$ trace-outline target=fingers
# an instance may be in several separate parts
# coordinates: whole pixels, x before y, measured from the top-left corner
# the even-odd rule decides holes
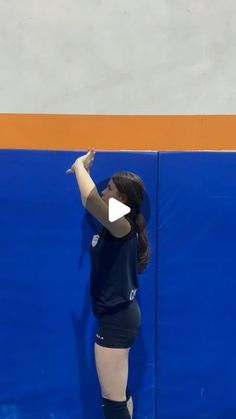
[[[89,152],[94,156],[96,152],[95,151],[94,149],[90,149]]]
[[[89,165],[91,165],[92,164],[94,159],[95,153],[94,149],[90,149],[89,152]]]
[[[93,162],[94,158],[96,152],[93,150],[91,150],[91,159]]]

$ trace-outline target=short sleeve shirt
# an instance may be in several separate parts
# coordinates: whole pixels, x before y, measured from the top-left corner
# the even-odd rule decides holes
[[[90,278],[90,294],[92,298],[92,306],[93,314],[97,317],[104,313],[109,311],[109,308],[132,301],[135,297],[136,291],[138,290],[137,267],[137,256],[138,236],[134,223],[130,222],[131,226],[131,230],[126,236],[119,238],[114,237],[104,226],[99,234],[95,234],[92,239],[90,246],[91,265]]]

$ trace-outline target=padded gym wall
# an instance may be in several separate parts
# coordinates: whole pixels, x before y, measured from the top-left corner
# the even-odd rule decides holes
[[[236,414],[235,398],[236,374],[235,354],[236,342],[234,330],[235,308],[235,213],[236,199],[235,190],[236,152],[212,152],[158,153],[150,153],[134,152],[130,153],[98,152],[92,175],[96,183],[110,176],[112,172],[124,168],[139,173],[144,180],[151,207],[148,230],[152,252],[152,259],[147,271],[140,279],[140,290],[138,294],[143,316],[141,333],[131,352],[129,385],[133,392],[136,411],[135,419],[200,419],[204,417],[222,419],[234,419]],[[99,415],[100,396],[93,358],[92,347],[96,326],[90,312],[88,286],[88,241],[96,227],[83,209],[75,180],[64,173],[79,152],[1,150],[1,293],[0,309],[2,342],[0,347],[1,375],[1,418],[11,415],[15,419],[26,419],[79,417]],[[93,395],[93,405],[87,394]]]
[[[93,318],[90,307],[89,284],[89,243],[98,226],[82,205],[75,176],[64,174],[81,152],[22,150],[1,150],[0,181],[1,199],[0,212],[1,234],[0,246],[1,250],[0,310],[1,328],[0,363],[0,418],[25,419],[77,419],[102,418],[101,397],[94,360],[93,348],[97,320]],[[130,170],[140,175],[144,182],[147,194],[143,208],[148,220],[147,227],[151,250],[151,261],[145,273],[139,276],[140,289],[137,294],[142,314],[142,329],[130,353],[130,364],[129,387],[133,394],[137,419],[153,419],[155,415],[156,383],[156,293],[156,242],[157,152],[151,152],[97,152],[91,175],[97,185],[104,187],[111,174],[119,170]]]
[[[159,298],[157,320],[158,335],[157,340],[157,374],[158,392],[157,405],[158,419],[236,419],[236,401],[235,397],[236,379],[236,363],[235,359],[236,347],[235,321],[236,315],[235,295],[236,291],[236,268],[235,253],[236,222],[235,218],[236,208],[236,152],[186,152],[166,153],[160,152],[159,157],[158,214],[157,271],[157,286]]]

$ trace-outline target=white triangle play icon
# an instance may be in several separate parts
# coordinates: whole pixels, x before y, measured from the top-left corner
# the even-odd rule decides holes
[[[131,211],[130,207],[122,203],[114,198],[109,198],[109,221],[112,222],[113,222],[127,214]]]

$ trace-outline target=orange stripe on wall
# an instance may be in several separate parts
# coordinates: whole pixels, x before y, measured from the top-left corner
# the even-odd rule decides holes
[[[54,149],[59,150],[85,150],[89,148],[100,150],[226,150],[236,150],[236,115],[185,116],[117,116],[73,115],[17,114],[0,114],[0,148]]]

